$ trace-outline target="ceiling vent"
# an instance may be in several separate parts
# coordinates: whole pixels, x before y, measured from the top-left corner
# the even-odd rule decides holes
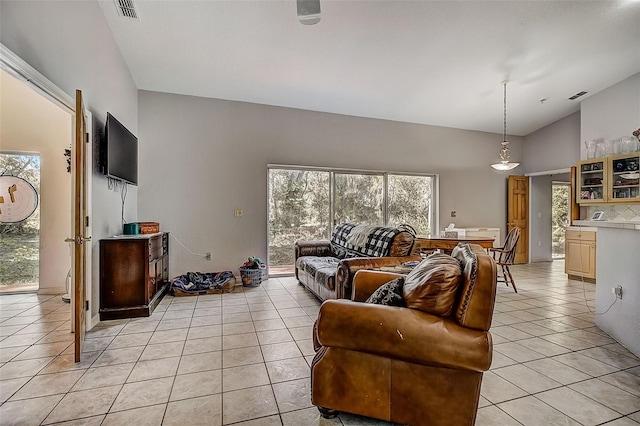
[[[135,4],[132,0],[114,0],[118,13],[122,17],[134,19],[139,19]]]
[[[588,93],[586,91],[582,91],[568,98],[570,100],[574,100]]]

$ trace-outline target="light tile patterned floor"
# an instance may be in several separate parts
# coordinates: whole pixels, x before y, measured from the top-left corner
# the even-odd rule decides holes
[[[239,289],[232,294],[177,298],[166,297],[150,318],[103,322],[88,333],[82,362],[74,365],[69,327],[69,305],[62,302],[59,296],[0,295],[0,425],[30,425],[60,423],[90,425],[267,425],[381,425],[386,423],[342,413],[335,420],[320,420],[317,410],[310,404],[309,367],[313,354],[310,331],[320,303],[292,278],[270,279],[257,289]],[[640,421],[640,360],[594,326],[594,285],[566,279],[561,261],[516,266],[512,269],[520,292],[516,294],[500,282],[492,332],[495,344],[493,366],[484,376],[477,425],[638,425]]]

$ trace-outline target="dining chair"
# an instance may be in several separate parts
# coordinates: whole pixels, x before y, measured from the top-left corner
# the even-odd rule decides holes
[[[490,248],[489,251],[492,254],[495,261],[502,271],[502,274],[498,276],[498,281],[503,281],[508,286],[511,284],[515,292],[517,293],[515,282],[509,268],[513,264],[515,257],[517,243],[519,239],[521,230],[517,227],[513,227],[509,232],[505,240],[503,247],[495,248]]]

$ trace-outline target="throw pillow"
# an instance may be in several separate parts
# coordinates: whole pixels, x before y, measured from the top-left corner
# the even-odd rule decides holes
[[[449,255],[436,253],[428,257],[423,261],[407,275],[403,288],[403,296],[407,307],[417,309],[435,315],[446,317],[451,316],[456,298],[457,289],[460,281],[462,272],[459,262]]]
[[[392,306],[399,306],[404,307],[405,305],[403,298],[403,290],[404,278],[397,278],[386,283],[381,286],[372,293],[365,303],[371,303]]]

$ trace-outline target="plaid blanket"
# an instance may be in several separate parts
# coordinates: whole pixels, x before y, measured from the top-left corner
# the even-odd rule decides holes
[[[331,241],[332,250],[337,257],[341,259],[353,257],[380,257],[388,255],[392,242],[395,237],[401,230],[396,228],[380,227],[374,227],[368,235],[363,246],[356,247],[348,242],[350,233],[356,226],[355,224],[347,223],[336,226],[332,234]]]

